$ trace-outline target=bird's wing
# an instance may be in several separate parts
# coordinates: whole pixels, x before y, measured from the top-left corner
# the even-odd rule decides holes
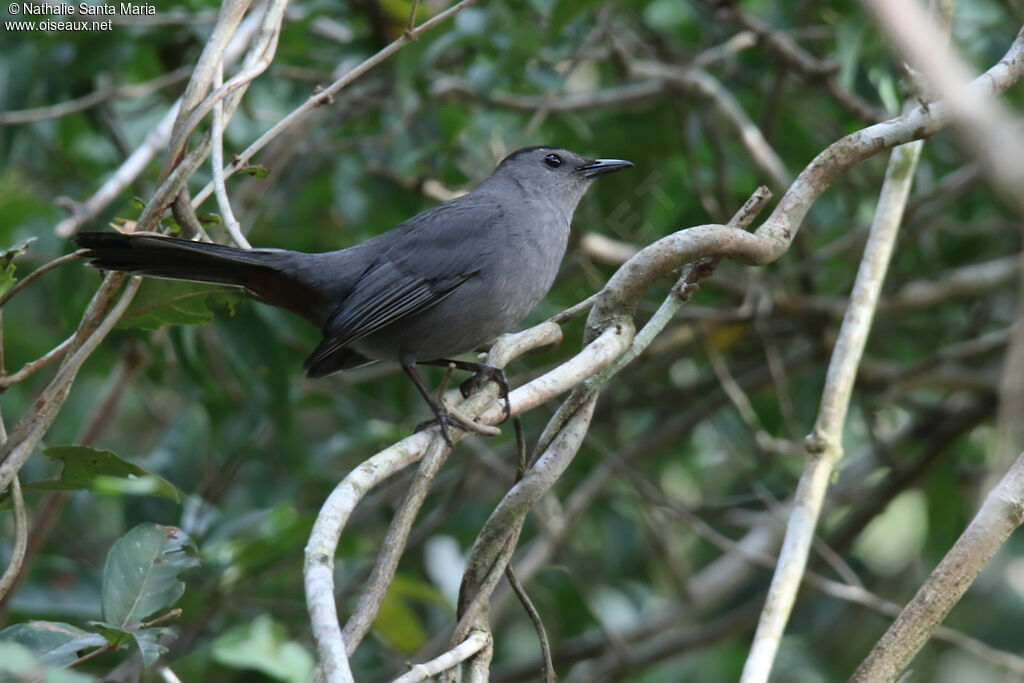
[[[481,252],[492,248],[486,237],[488,224],[495,220],[495,207],[486,203],[455,200],[419,215],[380,237],[377,247],[378,259],[361,277],[324,328],[324,339],[304,363],[309,375],[315,377],[332,372],[335,368],[332,358],[348,346],[390,324],[434,306],[480,272]]]

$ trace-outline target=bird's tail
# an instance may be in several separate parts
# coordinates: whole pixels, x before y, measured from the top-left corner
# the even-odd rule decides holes
[[[275,249],[241,249],[223,245],[185,240],[149,234],[132,234],[84,232],[75,236],[77,246],[87,249],[84,255],[98,269],[120,271],[162,278],[213,283],[242,287],[259,299],[292,311],[318,325],[322,325],[325,306],[321,292],[304,280],[294,266],[298,253]]]
[[[238,286],[245,286],[244,271],[256,267],[265,267],[259,255],[232,247],[145,234],[131,234],[84,232],[76,235],[75,241],[78,246],[89,250],[83,255],[91,260],[90,265],[100,269],[131,272],[144,275],[174,279],[219,283]]]

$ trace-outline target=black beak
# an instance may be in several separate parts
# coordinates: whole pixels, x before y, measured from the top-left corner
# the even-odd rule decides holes
[[[597,159],[577,167],[574,171],[585,177],[590,178],[607,174],[633,166],[633,162],[617,159]]]

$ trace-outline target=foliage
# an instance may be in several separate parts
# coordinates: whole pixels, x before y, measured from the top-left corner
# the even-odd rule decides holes
[[[101,592],[103,621],[91,621],[89,632],[61,622],[34,621],[12,625],[0,632],[0,644],[15,644],[27,648],[40,666],[68,666],[99,652],[116,650],[134,643],[147,666],[152,665],[168,649],[158,641],[171,635],[168,629],[152,625],[159,619],[143,620],[176,603],[185,590],[185,583],[177,578],[180,574],[198,564],[191,540],[179,529],[152,524],[140,524],[116,541],[107,555]],[[18,668],[7,672],[16,673]]]

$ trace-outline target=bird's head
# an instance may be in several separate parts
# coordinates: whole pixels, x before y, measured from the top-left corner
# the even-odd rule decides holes
[[[566,205],[570,214],[590,185],[597,177],[633,166],[632,162],[616,159],[590,159],[564,148],[545,146],[523,148],[511,154],[502,161],[486,182],[498,184],[502,187],[512,187],[528,196],[547,198]]]

